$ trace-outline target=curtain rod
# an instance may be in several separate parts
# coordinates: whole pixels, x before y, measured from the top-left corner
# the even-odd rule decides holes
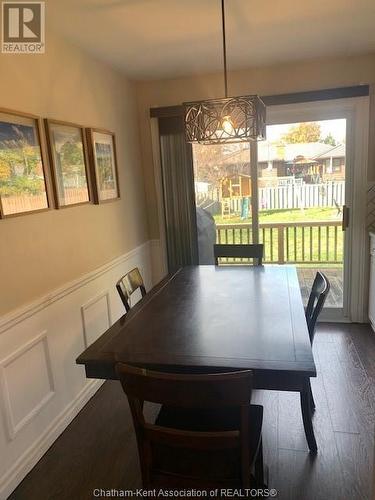
[[[369,84],[355,86],[316,90],[300,92],[265,96],[261,96],[262,99],[267,106],[308,102],[358,97],[369,95]],[[150,118],[158,118],[176,116],[183,116],[183,105],[176,105],[174,106],[160,107],[150,108]]]

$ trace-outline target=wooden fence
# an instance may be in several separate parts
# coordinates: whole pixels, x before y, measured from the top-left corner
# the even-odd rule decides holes
[[[48,208],[46,193],[35,195],[4,196],[1,200],[3,210],[5,215],[15,214]]]
[[[21,195],[4,196],[1,200],[3,209],[5,215],[27,212],[47,208],[47,199],[45,193],[34,195],[29,195],[25,194]],[[65,204],[74,204],[88,201],[87,189],[83,188],[69,188],[65,190]]]
[[[311,222],[267,223],[259,224],[259,241],[264,244],[264,262],[269,263],[279,263],[312,264],[316,263],[325,264],[339,264],[343,262],[343,234],[340,221],[313,221]],[[251,224],[221,224],[216,226],[217,242],[235,244],[252,242],[252,229]]]

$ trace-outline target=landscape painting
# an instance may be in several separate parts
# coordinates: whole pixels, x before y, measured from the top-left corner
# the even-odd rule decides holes
[[[21,213],[47,209],[49,205],[47,193],[44,165],[40,142],[39,126],[37,118],[6,111],[8,112],[0,112],[0,198],[1,216],[5,217]]]
[[[83,128],[79,126],[50,120],[45,120],[48,139],[50,159],[53,172],[54,186],[57,203],[58,208],[66,206],[75,205],[89,202],[90,198],[87,166],[87,162]]]
[[[97,202],[109,201],[119,198],[119,192],[117,166],[116,158],[115,139],[114,134],[104,131],[94,130],[90,130],[88,135],[90,143],[94,166],[95,174],[97,197]]]

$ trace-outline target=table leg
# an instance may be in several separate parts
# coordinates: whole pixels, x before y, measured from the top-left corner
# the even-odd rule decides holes
[[[307,380],[303,388],[300,392],[301,408],[304,427],[306,437],[310,451],[310,452],[315,453],[317,452],[317,446],[314,433],[312,422],[311,400],[311,396],[309,388],[309,380]]]

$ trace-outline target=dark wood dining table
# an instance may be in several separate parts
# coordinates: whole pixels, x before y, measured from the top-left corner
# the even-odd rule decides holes
[[[166,277],[129,311],[117,321],[77,358],[77,363],[85,365],[86,375],[90,378],[116,379],[115,364],[121,362],[154,370],[195,373],[249,369],[253,371],[254,388],[281,391],[296,391],[300,393],[302,416],[307,441],[311,452],[317,451],[311,416],[309,385],[311,377],[316,377],[316,369],[306,323],[297,274],[295,266],[194,266],[184,267]]]

